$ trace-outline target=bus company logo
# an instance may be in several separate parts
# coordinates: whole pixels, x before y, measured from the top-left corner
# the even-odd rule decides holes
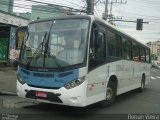
[[[94,84],[92,84],[88,86],[88,90],[91,91],[94,89]]]

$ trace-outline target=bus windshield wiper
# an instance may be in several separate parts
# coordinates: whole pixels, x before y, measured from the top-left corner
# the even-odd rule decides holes
[[[61,71],[63,70],[63,67],[61,65],[58,61],[56,57],[57,56],[52,56],[56,64]]]
[[[43,40],[38,46],[38,47],[34,53],[33,54],[33,55],[28,61],[26,65],[26,68],[28,68],[30,64],[34,57],[36,57],[40,52],[42,54],[44,43],[46,38],[47,32],[45,32]]]
[[[46,54],[50,52],[48,52],[49,46],[49,40],[51,31],[54,21],[53,21],[51,25],[47,39],[44,46],[45,47],[44,54],[43,67],[45,66]],[[54,59],[54,60],[57,65],[59,69],[60,67],[60,70],[64,69],[62,67],[57,60],[55,56],[51,55]]]

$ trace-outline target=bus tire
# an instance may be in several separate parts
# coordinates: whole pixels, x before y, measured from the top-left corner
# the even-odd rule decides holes
[[[143,92],[145,88],[145,75],[142,75],[141,86],[142,87],[138,88],[138,92]]]
[[[116,94],[116,89],[117,91],[116,85],[114,81],[110,80],[107,87],[106,95],[106,99],[102,101],[99,103],[100,107],[107,107],[112,106],[115,100]]]

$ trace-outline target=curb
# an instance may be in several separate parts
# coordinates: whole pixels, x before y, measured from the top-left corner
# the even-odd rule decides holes
[[[11,67],[2,67],[1,69],[0,67],[0,71],[13,70],[17,70],[17,68]]]
[[[4,91],[0,91],[0,94],[7,95],[12,95],[17,96],[17,94],[13,92]]]

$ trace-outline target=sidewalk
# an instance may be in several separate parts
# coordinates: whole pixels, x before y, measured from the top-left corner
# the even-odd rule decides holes
[[[17,77],[16,73],[16,71],[17,73],[16,68],[10,67],[0,66],[0,92],[3,93],[16,93],[16,81]]]

